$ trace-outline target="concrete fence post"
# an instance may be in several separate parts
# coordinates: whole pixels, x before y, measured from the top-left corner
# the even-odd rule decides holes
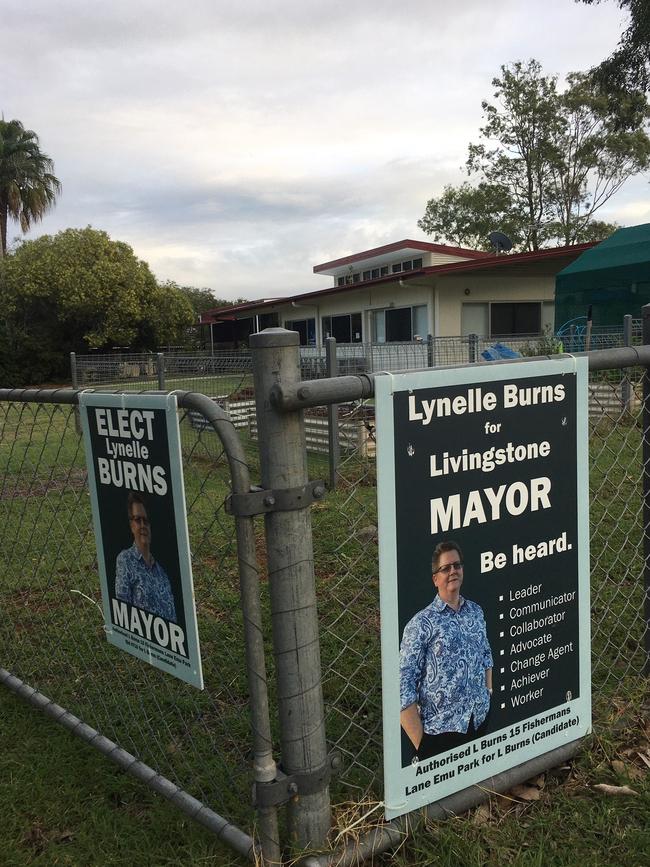
[[[328,779],[328,754],[326,745],[310,507],[308,503],[298,508],[265,513],[267,556],[280,727],[282,770],[286,775],[296,775],[295,795],[288,803],[288,831],[291,843],[300,848],[324,846],[331,822]],[[271,401],[272,386],[295,387],[300,381],[299,334],[280,328],[270,328],[250,336],[253,365],[262,485],[271,503],[303,490],[308,481],[304,420],[302,411],[279,412]]]
[[[643,373],[643,526],[643,585],[645,594],[643,605],[645,628],[644,638],[645,654],[645,664],[644,671],[646,675],[650,676],[650,368],[646,367]],[[644,345],[650,344],[650,304],[646,304],[640,309],[643,323],[643,341]]]

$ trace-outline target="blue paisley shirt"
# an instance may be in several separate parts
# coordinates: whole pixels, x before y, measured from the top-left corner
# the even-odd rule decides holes
[[[131,547],[119,553],[116,560],[115,595],[119,599],[161,617],[166,620],[176,622],[175,606],[169,578],[160,564],[154,560],[151,566],[148,565],[135,544]]]
[[[490,703],[490,697],[485,680],[485,670],[492,667],[493,663],[482,610],[479,605],[461,597],[457,612],[436,596],[432,603],[413,617],[405,627],[400,649],[400,694],[402,710],[414,703],[418,704],[425,733],[434,735],[446,732],[466,733],[473,713],[476,728],[486,719]]]

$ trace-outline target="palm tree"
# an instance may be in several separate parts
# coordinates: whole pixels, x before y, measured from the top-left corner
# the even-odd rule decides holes
[[[52,173],[53,161],[40,150],[38,137],[34,131],[26,130],[19,120],[4,121],[3,117],[0,121],[0,256],[5,256],[7,248],[7,223],[9,217],[19,222],[23,232],[27,232],[33,222],[40,220],[54,204],[57,195],[61,189],[60,181]]]

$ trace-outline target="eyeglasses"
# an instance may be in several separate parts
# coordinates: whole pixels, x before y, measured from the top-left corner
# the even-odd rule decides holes
[[[463,569],[463,563],[460,561],[456,561],[439,568],[432,573],[436,575],[439,571],[445,574],[449,574],[453,570],[459,571],[459,570]]]
[[[134,522],[139,525],[143,525],[148,526],[150,522],[147,516],[137,516],[130,516],[130,520]]]

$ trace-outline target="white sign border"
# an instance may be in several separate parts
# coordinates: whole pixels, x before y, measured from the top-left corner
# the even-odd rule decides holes
[[[378,522],[381,634],[383,730],[384,734],[384,802],[386,819],[392,819],[469,787],[534,757],[558,748],[591,732],[591,662],[589,520],[588,496],[581,496],[581,492],[588,492],[588,363],[586,358],[560,357],[553,359],[514,363],[375,375]],[[558,374],[576,374],[576,463],[578,556],[580,696],[561,707],[570,709],[567,719],[579,718],[578,725],[544,738],[542,748],[525,748],[510,756],[504,756],[465,774],[461,785],[455,777],[406,797],[406,787],[416,782],[413,766],[402,768],[400,737],[387,737],[387,733],[398,724],[400,712],[399,684],[399,645],[395,479],[393,393],[400,391],[546,376]],[[526,719],[533,722],[548,716],[554,709],[549,709],[543,713]],[[488,735],[495,738],[507,728]],[[445,752],[436,759],[444,759]]]
[[[204,686],[190,552],[177,406],[177,397],[174,393],[160,395],[132,394],[110,394],[86,391],[79,395],[80,415],[83,433],[94,531],[97,550],[104,618],[104,628],[109,642],[139,659],[181,680],[202,690]],[[185,618],[185,635],[188,652],[189,670],[179,666],[173,670],[139,653],[135,653],[127,646],[123,637],[113,630],[98,497],[98,491],[87,411],[89,407],[108,407],[112,408],[164,410],[165,416],[173,502],[183,607]]]

